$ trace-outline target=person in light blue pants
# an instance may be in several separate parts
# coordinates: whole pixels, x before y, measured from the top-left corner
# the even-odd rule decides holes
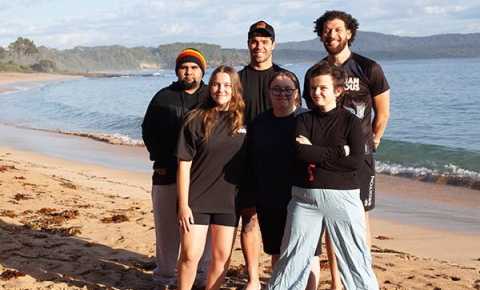
[[[371,255],[367,244],[365,226],[365,213],[359,195],[358,169],[363,159],[363,139],[360,120],[347,110],[336,105],[341,97],[345,82],[345,74],[343,70],[326,62],[320,62],[312,68],[309,88],[314,106],[312,110],[297,117],[296,128],[296,160],[291,200],[288,206],[287,220],[282,241],[280,258],[267,286],[268,290],[303,290],[306,286],[313,258],[320,236],[324,230],[328,231],[334,247],[340,272],[341,280],[346,290],[378,290],[379,286],[372,268]],[[326,149],[331,147],[337,148],[336,153]]]

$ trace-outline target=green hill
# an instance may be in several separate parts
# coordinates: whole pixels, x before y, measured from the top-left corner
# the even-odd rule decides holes
[[[6,49],[0,47],[0,70],[19,71],[71,72],[78,73],[108,72],[166,69],[174,67],[176,56],[181,49],[188,47],[194,47],[200,49],[206,56],[210,67],[215,67],[220,64],[241,65],[248,63],[248,51],[244,49],[226,49],[214,44],[200,43],[176,43],[161,45],[157,47],[134,47],[130,48],[118,45],[90,47],[76,47],[72,49],[61,50],[44,47],[38,47],[29,39],[19,37],[16,41],[11,43]],[[480,33],[466,34],[446,34],[423,37],[404,37],[371,32],[365,32],[359,31],[352,50],[376,59],[448,58],[463,57],[480,57]],[[316,38],[310,40],[294,42],[279,43],[274,53],[275,63],[289,63],[312,62],[319,60],[326,55],[322,43]]]
[[[351,49],[359,53],[364,54],[376,59],[404,59],[427,58],[445,58],[468,57],[480,57],[480,33],[466,34],[444,34],[422,37],[406,37],[370,32],[359,31]],[[311,40],[281,43],[277,47],[277,51],[278,59],[285,63],[294,63],[300,60],[318,60],[326,55],[323,45],[317,38]]]

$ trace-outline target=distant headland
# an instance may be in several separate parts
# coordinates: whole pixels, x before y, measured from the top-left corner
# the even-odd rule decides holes
[[[179,43],[163,44],[156,47],[126,47],[118,45],[87,47],[78,47],[62,50],[41,46],[37,47],[33,41],[27,38],[19,37],[16,41],[9,44],[7,48],[0,47],[0,71],[36,72],[77,73],[88,73],[167,69],[174,67],[175,59],[177,52],[186,47],[195,47],[199,49],[206,55],[210,67],[214,67],[220,64],[243,65],[248,62],[248,51],[244,49],[223,48],[219,45],[204,43]],[[357,52],[378,60],[389,59],[467,58],[474,57],[480,57],[480,33],[464,34],[442,34],[423,37],[408,37],[370,32],[359,31],[352,49]],[[281,64],[315,62],[326,55],[323,46],[319,40],[315,38],[310,40],[278,43],[277,47],[274,51],[274,61]]]

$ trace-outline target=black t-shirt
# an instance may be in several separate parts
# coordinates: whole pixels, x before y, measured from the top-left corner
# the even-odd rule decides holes
[[[207,142],[204,139],[202,119],[199,116],[183,126],[180,132],[177,151],[177,157],[181,160],[192,161],[190,177],[189,198],[189,205],[193,212],[202,213],[235,213],[235,200],[238,187],[243,177],[243,173],[245,169],[245,150],[243,146],[246,130],[242,129],[234,135],[230,134],[229,118],[230,112],[218,112],[217,122]]]
[[[388,90],[389,86],[381,66],[373,60],[352,52],[351,56],[340,66],[346,71],[347,77],[344,94],[341,101],[343,107],[354,114],[361,119],[362,127],[362,132],[365,142],[365,153],[369,154],[374,151],[372,123],[372,119],[373,101],[374,97]],[[307,102],[307,104],[311,104],[310,100],[309,83],[310,68],[306,73],[304,87],[303,96]]]
[[[239,74],[243,89],[243,94],[246,105],[245,114],[245,121],[247,125],[259,114],[266,111],[271,108],[271,105],[268,92],[269,91],[268,84],[275,72],[286,70],[275,64],[273,66],[266,70],[259,71],[247,65],[239,73]]]
[[[349,189],[355,189],[359,188],[357,177],[357,170],[363,162],[364,156],[364,141],[362,137],[360,120],[354,115],[343,108],[338,107],[328,112],[322,112],[318,110],[313,110],[302,114],[297,117],[295,136],[302,135],[308,138],[313,145],[296,144],[296,157],[294,173],[294,185],[306,188]],[[350,146],[350,154],[346,158],[343,147],[345,145]],[[316,168],[311,168],[313,164]]]
[[[295,126],[295,113],[285,117],[275,117],[272,110],[270,110],[259,115],[248,127],[247,141],[248,163],[249,168],[248,172],[251,192],[255,201],[256,206],[264,208],[286,208],[291,197],[292,175],[293,163],[295,159],[295,146],[294,142]]]

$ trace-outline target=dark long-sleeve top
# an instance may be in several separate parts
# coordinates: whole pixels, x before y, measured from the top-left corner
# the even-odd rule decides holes
[[[345,109],[338,107],[327,112],[322,112],[316,109],[297,116],[296,129],[296,135],[302,135],[309,139],[312,145],[296,144],[296,160],[294,174],[294,185],[306,188],[347,189],[354,189],[359,188],[357,177],[357,169],[359,168],[364,157],[364,143],[361,129],[361,122],[357,117]],[[335,147],[342,152],[344,144],[350,146],[350,153],[347,157],[337,152],[332,152],[331,148]]]
[[[251,194],[250,198],[253,199],[250,203],[262,208],[286,208],[291,196],[292,176],[292,172],[295,150],[295,146],[293,140],[295,129],[295,114],[283,117],[276,117],[271,109],[257,116],[257,118],[248,126],[247,140],[248,168],[247,173],[248,178],[249,192],[244,194]]]
[[[247,142],[248,167],[246,180],[241,189],[241,198],[247,199],[247,203],[251,205],[255,204],[256,207],[274,209],[282,209],[286,208],[291,198],[291,190],[293,179],[293,173],[295,158],[295,136],[296,116],[304,112],[304,108],[299,108],[293,113],[284,117],[276,117],[271,109],[259,115],[248,127]],[[335,160],[344,156],[344,151],[342,146],[335,146],[333,147],[325,148],[325,156],[329,155],[329,160]]]
[[[207,97],[208,93],[207,86],[202,82],[200,88],[193,94],[189,94],[185,92],[183,86],[178,82],[174,82],[169,86],[158,91],[152,99],[147,109],[142,125],[142,136],[146,147],[150,155],[150,160],[154,161],[153,169],[162,168],[166,170],[166,175],[160,175],[154,171],[153,180],[153,184],[157,185],[162,184],[171,184],[176,182],[177,160],[175,155],[177,144],[178,136],[184,116],[188,111],[195,107]]]

